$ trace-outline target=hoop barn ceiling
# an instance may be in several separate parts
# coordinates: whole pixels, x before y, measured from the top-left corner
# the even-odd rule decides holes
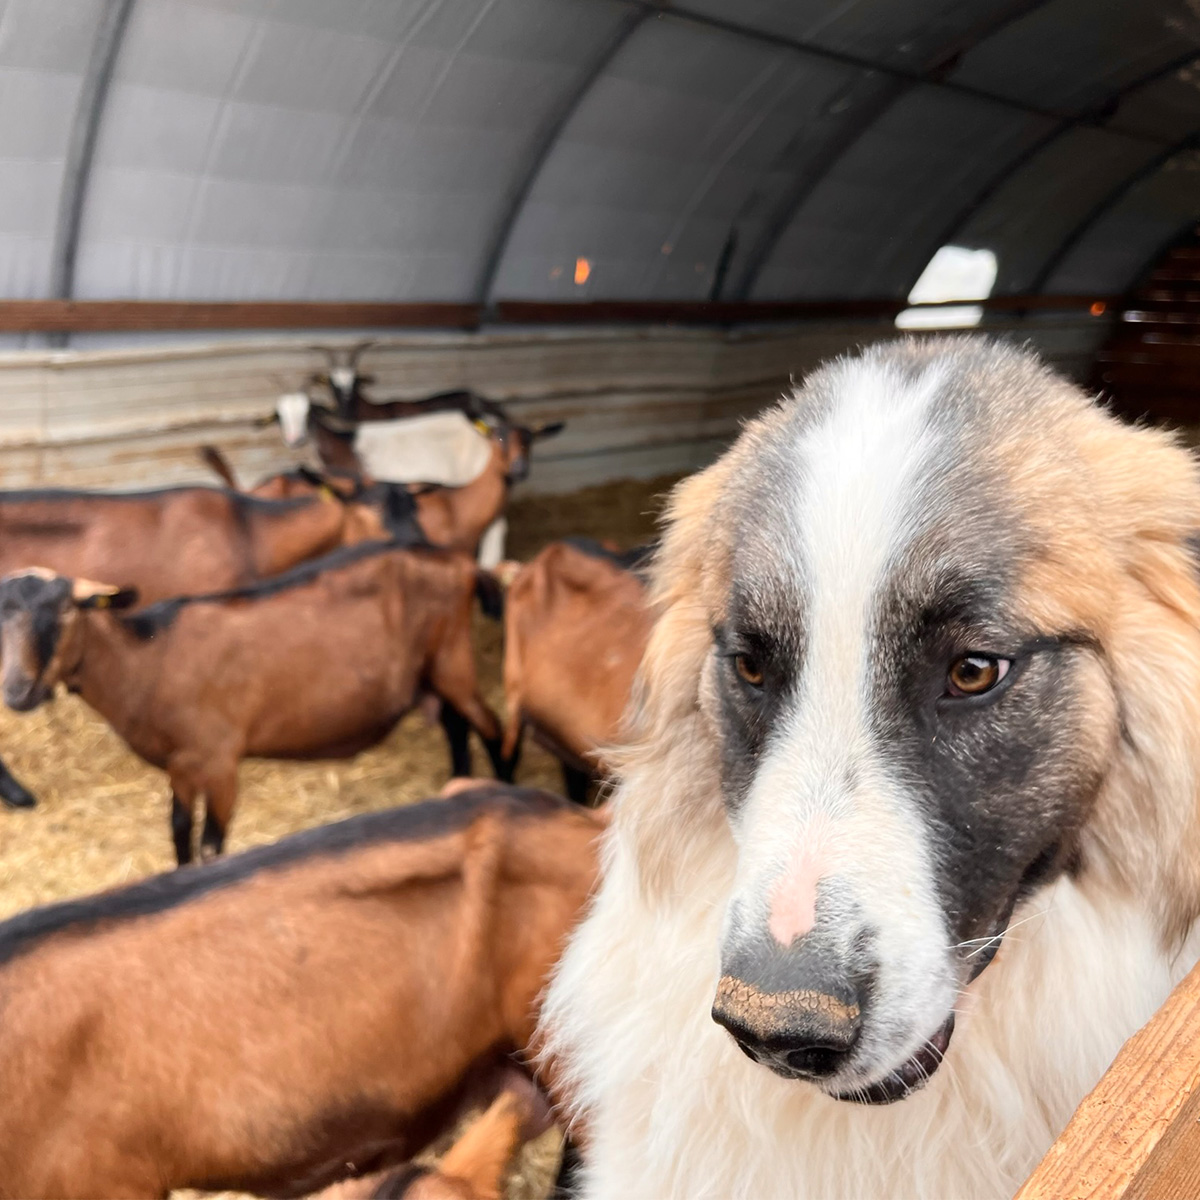
[[[1122,292],[1200,213],[1200,10],[1191,0],[678,0],[3,0],[0,24],[0,298],[392,301],[809,299],[905,296],[937,247],[948,242],[993,249],[1000,263],[996,293]],[[574,282],[578,257],[592,264],[585,284]]]

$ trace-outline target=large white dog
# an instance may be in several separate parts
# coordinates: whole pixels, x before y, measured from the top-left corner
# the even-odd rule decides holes
[[[1192,928],[1200,911],[1200,562],[1200,470],[1166,434],[1122,425],[1024,351],[972,338],[887,344],[818,370],[798,393],[749,426],[727,456],[677,489],[655,575],[659,618],[642,670],[599,898],[567,950],[543,1017],[548,1053],[566,1085],[585,1145],[587,1198],[1005,1198],[1024,1179],[1127,1037],[1146,1021],[1200,953]]]

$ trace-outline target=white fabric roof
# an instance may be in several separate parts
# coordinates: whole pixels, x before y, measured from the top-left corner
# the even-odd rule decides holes
[[[934,251],[947,241],[993,248],[1001,264],[997,291],[1122,290],[1164,245],[1200,216],[1200,175],[1192,149],[1200,134],[1200,19],[1186,0],[843,0],[214,0],[2,0],[0,33],[0,297],[389,300],[815,298],[905,295]],[[576,257],[592,262],[587,284],[574,283]]]

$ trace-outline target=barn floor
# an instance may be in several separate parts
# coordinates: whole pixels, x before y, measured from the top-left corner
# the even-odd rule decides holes
[[[0,708],[0,750],[17,776],[40,797],[39,807],[31,811],[0,810],[0,918],[37,904],[107,888],[171,867],[166,778],[137,759],[107,726],[77,698],[64,695],[43,709],[25,716]],[[380,745],[350,761],[308,763],[246,762],[241,769],[239,800],[226,849],[231,852],[273,841],[294,831],[366,811],[434,796],[448,778],[448,756],[442,731],[414,712]],[[564,496],[518,498],[510,505],[508,557],[527,560],[549,541],[574,534],[611,538],[624,547],[648,540],[670,479],[611,483]],[[473,630],[485,697],[502,714],[500,626],[479,616]],[[523,1156],[512,1197],[542,1195],[557,1151],[553,1133]],[[528,741],[517,780],[561,791],[561,776],[556,761]],[[488,774],[481,746],[473,747],[479,773]]]

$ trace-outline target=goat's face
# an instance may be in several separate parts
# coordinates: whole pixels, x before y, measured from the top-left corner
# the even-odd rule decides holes
[[[0,676],[5,704],[18,711],[29,711],[49,699],[56,683],[56,661],[61,659],[64,628],[69,630],[76,617],[71,595],[71,581],[54,574],[36,569],[7,576],[0,584]]]
[[[312,405],[309,395],[305,392],[294,392],[280,396],[276,405],[276,412],[281,434],[284,444],[290,448],[298,448],[306,443],[309,435],[308,426]]]
[[[498,441],[503,459],[506,480],[512,485],[527,480],[530,470],[530,458],[532,446],[535,440],[554,436],[564,428],[563,421],[550,424],[542,424],[534,427],[507,424],[501,428],[492,431],[492,436]]]
[[[82,609],[128,606],[136,601],[136,592],[80,579],[74,581],[36,567],[0,579],[0,685],[6,705],[18,711],[30,711],[51,698],[55,687],[77,662]]]
[[[335,402],[335,409],[346,417],[354,417],[354,402],[358,391],[359,377],[356,367],[348,365],[338,365],[330,368],[325,377]]]
[[[826,369],[775,422],[723,499],[722,518],[734,523],[721,599],[712,608],[713,645],[701,680],[701,707],[719,735],[724,799],[739,859],[727,913],[714,1015],[749,1056],[785,1077],[812,1080],[835,1097],[883,1103],[902,1098],[936,1070],[949,1042],[959,993],[991,962],[1017,903],[1074,864],[1078,839],[1118,738],[1117,705],[1087,617],[1070,611],[1071,571],[1087,571],[1075,543],[1054,541],[1054,518],[1025,477],[1033,474],[1018,441],[1003,445],[1004,423],[1020,419],[1023,390],[1033,404],[1066,389],[1015,353],[958,366],[913,348]],[[1085,482],[1069,520],[1088,520]],[[1009,395],[1010,407],[990,404],[989,388]]]

